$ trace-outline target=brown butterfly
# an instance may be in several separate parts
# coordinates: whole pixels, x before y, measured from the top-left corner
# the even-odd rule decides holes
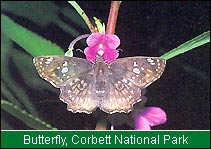
[[[108,64],[105,64],[102,58],[98,57],[95,63],[91,63],[85,59],[75,57],[59,56],[40,56],[33,59],[36,68],[40,76],[49,82],[55,87],[60,89],[60,100],[68,104],[67,109],[75,113],[77,112],[81,113],[82,112],[90,114],[98,107],[102,110],[110,114],[117,112],[122,112],[127,113],[131,111],[134,104],[142,100],[142,89],[145,88],[158,79],[162,74],[165,68],[166,60],[162,59],[158,57],[145,57],[141,56],[133,57],[120,58]]]

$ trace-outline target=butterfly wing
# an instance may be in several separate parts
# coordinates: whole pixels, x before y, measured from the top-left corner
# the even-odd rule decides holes
[[[104,111],[108,113],[123,112],[127,113],[132,110],[133,103],[134,104],[142,100],[142,96],[141,89],[145,88],[158,79],[162,74],[165,68],[165,64],[166,62],[165,60],[158,57],[144,57],[138,56],[140,57],[130,57],[117,59],[117,60],[109,64],[108,68],[109,68],[108,82],[109,82],[107,89],[107,95],[105,99],[101,101],[100,108]]]
[[[99,108],[104,111],[110,114],[118,112],[122,112],[127,113],[131,111],[132,109],[133,104],[142,100],[141,93],[141,89],[137,86],[132,84],[131,81],[112,76],[110,76],[109,82],[107,86],[107,90],[106,99],[105,97],[103,101],[102,99],[100,105],[99,103]]]
[[[94,110],[96,109],[97,104],[95,100],[93,100],[92,93],[92,84],[93,75],[91,74],[92,66],[93,64],[84,59],[80,58],[73,57],[59,56],[41,56],[33,59],[33,61],[38,72],[40,76],[49,82],[55,87],[60,88],[60,99],[64,102],[68,104],[67,109],[73,112],[81,112],[90,113]]]
[[[75,57],[59,56],[38,56],[40,57],[35,57],[33,60],[33,62],[40,76],[46,80],[47,81],[51,83],[54,87],[58,88],[64,84],[65,84],[67,80],[71,79],[81,74],[83,74],[91,70],[92,66],[92,64],[84,59]]]
[[[61,100],[69,105],[67,107],[68,110],[73,112],[74,113],[79,112],[79,113],[83,112],[89,114],[96,109],[98,104],[96,100],[93,96],[93,80],[94,78],[92,74],[87,73],[79,76],[78,77],[67,81],[67,83],[63,86],[60,87],[60,100]]]
[[[165,68],[166,60],[163,59],[158,57],[148,57],[136,56],[138,57],[133,57],[123,58],[117,59],[117,60],[110,64],[111,71],[115,74],[119,74],[122,78],[126,78],[131,81],[132,84],[136,85],[141,88],[145,88],[155,81],[159,78],[160,78]]]

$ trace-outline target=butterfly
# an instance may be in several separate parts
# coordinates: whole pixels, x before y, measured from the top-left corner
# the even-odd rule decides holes
[[[75,113],[85,113],[90,114],[98,108],[105,112],[110,114],[118,112],[120,113],[122,112],[127,113],[131,111],[134,104],[142,100],[142,90],[148,86],[159,78],[160,78],[165,68],[166,60],[158,57],[147,57],[141,56],[121,58],[115,60],[108,64],[103,61],[102,57],[97,57],[96,61],[97,62],[93,63],[82,58],[62,56],[41,56],[33,58],[33,62],[40,76],[44,79],[49,82],[55,87],[60,89],[60,100],[67,103],[67,109]]]

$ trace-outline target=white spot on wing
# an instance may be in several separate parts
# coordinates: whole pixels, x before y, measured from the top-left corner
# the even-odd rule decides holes
[[[135,74],[140,74],[140,70],[138,68],[134,68],[133,71]]]
[[[122,82],[127,83],[127,79],[123,78]]]
[[[137,62],[134,62],[133,66],[136,67],[138,66]]]
[[[66,60],[63,64],[63,66],[67,66],[67,62]]]
[[[105,92],[105,90],[96,90],[96,93],[99,94],[104,94]]]
[[[50,62],[54,59],[51,57],[47,59],[45,60],[49,62]]]
[[[150,58],[147,58],[147,61],[150,63],[154,62],[154,60]]]
[[[66,67],[62,68],[61,72],[64,73],[65,73],[69,70],[67,69],[69,68]]]
[[[47,64],[48,64],[52,63],[49,61],[44,62]]]

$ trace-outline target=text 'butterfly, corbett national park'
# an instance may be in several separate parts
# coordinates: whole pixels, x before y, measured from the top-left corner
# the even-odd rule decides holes
[[[89,47],[84,50],[86,57],[86,59],[74,57],[62,56],[40,56],[33,59],[34,64],[40,76],[57,88],[60,88],[60,100],[68,104],[67,109],[73,113],[82,112],[89,114],[98,108],[105,112],[110,114],[118,112],[122,112],[127,113],[131,111],[134,104],[142,100],[142,89],[145,88],[158,79],[162,74],[165,68],[166,60],[159,57],[149,57],[139,56],[122,58],[116,59],[119,54],[117,48],[120,43],[119,39],[116,35],[112,35],[93,33],[87,39],[87,43]]]

